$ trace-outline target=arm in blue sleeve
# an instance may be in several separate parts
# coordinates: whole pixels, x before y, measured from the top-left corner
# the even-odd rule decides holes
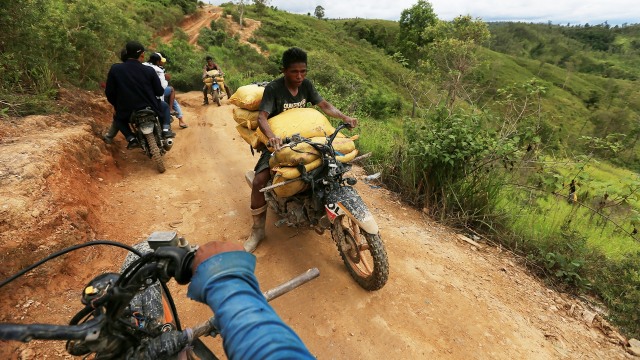
[[[242,251],[220,253],[204,261],[198,266],[189,286],[188,296],[194,300],[207,303],[214,311],[216,319],[215,324],[222,336],[224,349],[229,359],[280,359],[284,358],[307,359],[315,359],[295,332],[283,322],[268,303],[262,294],[254,274],[255,264],[255,255]]]

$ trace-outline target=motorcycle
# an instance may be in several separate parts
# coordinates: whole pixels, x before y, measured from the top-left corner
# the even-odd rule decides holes
[[[358,181],[354,178],[344,176],[351,168],[350,164],[341,162],[336,159],[337,153],[332,144],[339,131],[348,125],[342,123],[327,140],[326,144],[317,143],[297,134],[283,140],[283,146],[295,148],[297,144],[307,143],[317,150],[323,163],[317,168],[307,172],[305,166],[299,165],[301,177],[274,184],[273,177],[261,191],[265,193],[267,205],[282,219],[275,223],[277,227],[284,225],[301,228],[312,228],[319,234],[323,234],[325,230],[329,229],[342,259],[352,278],[363,288],[370,291],[378,290],[384,286],[388,278],[388,261],[386,251],[379,232],[377,223],[353,186]],[[280,197],[275,193],[275,188],[303,180],[306,189],[292,196]],[[244,177],[251,188],[255,175],[253,171],[248,171]]]
[[[221,71],[217,70],[211,70],[206,72],[206,74],[203,80],[207,88],[206,92],[211,96],[213,101],[219,106],[221,106],[221,100],[224,95],[231,96],[227,92],[226,88],[223,90],[221,87],[220,83],[224,83],[224,75]]]
[[[162,133],[162,128],[158,117],[153,110],[148,108],[136,111],[131,115],[130,124],[135,135],[145,154],[155,162],[157,169],[160,173],[164,173],[166,169],[162,156],[173,147],[174,140],[171,138],[163,138]]]
[[[121,273],[107,273],[99,275],[89,282],[83,290],[81,300],[84,307],[70,320],[70,325],[36,324],[18,324],[0,323],[0,340],[9,340],[27,342],[33,339],[50,340],[67,340],[66,349],[70,355],[86,358],[92,354],[94,359],[127,359],[131,360],[154,359],[192,359],[196,357],[207,360],[218,358],[199,338],[206,335],[216,336],[218,332],[214,325],[214,317],[192,328],[182,329],[175,305],[166,284],[172,277],[181,285],[189,283],[192,275],[191,265],[197,248],[190,246],[188,242],[174,232],[155,232],[144,242],[131,247],[113,241],[91,241],[62,250],[23,270],[6,280],[0,282],[0,288],[13,280],[47,261],[71,251],[89,246],[102,245],[116,246],[130,251],[122,266]],[[319,276],[318,268],[314,268],[262,294],[268,302]]]

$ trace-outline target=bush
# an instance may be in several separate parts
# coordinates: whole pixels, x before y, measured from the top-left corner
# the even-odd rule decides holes
[[[398,155],[408,160],[412,167],[408,169],[398,168],[398,175],[406,179],[404,189],[415,189],[411,200],[418,205],[426,207],[433,213],[443,218],[447,215],[461,216],[463,221],[482,218],[484,214],[488,214],[496,199],[497,191],[497,164],[507,163],[512,155],[516,153],[515,140],[498,139],[496,135],[487,130],[486,119],[475,113],[468,114],[461,111],[450,113],[444,107],[428,114],[426,119],[411,120],[405,121],[404,134],[405,144]]]
[[[586,264],[589,268],[590,273],[593,279],[594,287],[607,304],[611,312],[610,319],[623,327],[624,332],[637,338],[640,337],[640,252],[625,255],[623,259],[614,261],[601,258],[600,261]]]

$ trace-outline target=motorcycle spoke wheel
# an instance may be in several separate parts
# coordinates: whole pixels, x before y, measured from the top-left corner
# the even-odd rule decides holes
[[[164,173],[166,170],[162,155],[159,148],[157,144],[153,133],[149,134],[145,134],[146,141],[150,151],[152,160],[155,162],[157,169],[160,173]]]
[[[220,90],[215,90],[217,91],[213,91],[213,95],[214,101],[218,106],[221,106],[220,95]]]
[[[332,234],[344,263],[353,279],[362,287],[367,290],[371,291],[380,289],[385,285],[388,278],[388,262],[386,252],[379,234],[369,234],[363,231],[354,221],[344,215],[342,218],[335,221],[332,228]]]

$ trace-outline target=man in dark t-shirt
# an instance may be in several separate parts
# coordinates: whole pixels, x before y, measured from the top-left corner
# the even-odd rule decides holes
[[[282,58],[282,69],[283,76],[271,82],[266,86],[259,109],[258,123],[261,130],[268,139],[269,145],[277,151],[282,146],[282,140],[273,133],[267,120],[272,117],[292,108],[300,108],[305,107],[309,104],[319,106],[324,113],[332,117],[337,118],[348,124],[351,129],[357,125],[357,119],[345,115],[327,101],[320,96],[311,82],[305,78],[307,73],[307,54],[301,49],[293,47],[284,52]],[[244,243],[245,251],[253,252],[265,235],[265,224],[267,207],[264,194],[259,191],[265,186],[269,179],[269,159],[271,155],[265,146],[261,150],[261,155],[254,169],[255,174],[252,185],[251,204],[251,211],[253,218],[252,233]]]

